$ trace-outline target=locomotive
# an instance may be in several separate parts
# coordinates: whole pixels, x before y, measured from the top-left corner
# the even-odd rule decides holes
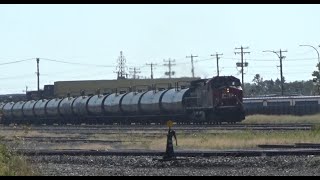
[[[245,113],[243,105],[243,92],[241,86],[240,80],[232,76],[220,76],[209,79],[203,79],[192,81],[189,87],[179,87],[179,83],[176,83],[175,88],[159,89],[154,88],[144,92],[137,91],[125,92],[116,92],[108,94],[100,94],[89,96],[70,97],[24,101],[4,103],[0,104],[0,109],[2,113],[1,120],[1,124],[9,124],[13,123],[22,124],[79,124],[83,123],[90,124],[148,124],[153,123],[162,124],[169,120],[172,120],[180,124],[201,123],[215,124],[224,122],[233,123],[240,122],[245,119]]]

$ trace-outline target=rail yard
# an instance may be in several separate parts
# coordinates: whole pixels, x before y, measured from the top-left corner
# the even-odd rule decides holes
[[[0,176],[42,175],[105,176],[146,176],[208,176],[217,175],[221,176],[312,175],[320,176],[320,59],[318,34],[320,26],[317,19],[320,15],[319,6],[313,5],[266,5],[237,6],[232,4],[212,5],[119,5],[100,5],[27,5],[0,5],[1,28],[0,29]]]
[[[261,175],[265,174],[282,175],[299,173],[305,175],[318,175],[319,165],[315,165],[319,160],[320,151],[319,114],[319,101],[317,97],[259,98],[244,98],[240,80],[232,76],[222,76],[209,79],[192,80],[180,87],[176,81],[174,88],[156,88],[146,90],[130,89],[129,91],[115,92],[93,95],[73,97],[46,99],[1,103],[0,138],[2,143],[9,147],[14,154],[24,156],[31,164],[34,171],[46,175],[202,175]],[[278,166],[268,166],[280,160],[287,162]],[[302,160],[307,170],[302,170],[298,168]],[[175,137],[176,146],[172,143]],[[255,114],[269,114],[264,116]],[[279,168],[286,169],[279,172]]]
[[[319,161],[320,147],[317,123],[293,123],[277,124],[273,123],[257,124],[240,123],[239,124],[205,125],[174,125],[173,129],[177,132],[178,144],[175,149],[176,160],[168,161],[161,161],[165,153],[167,127],[163,125],[69,125],[10,125],[0,125],[0,132],[1,142],[12,148],[15,153],[24,155],[37,171],[45,175],[271,175],[286,175],[290,174],[311,175],[319,175]]]

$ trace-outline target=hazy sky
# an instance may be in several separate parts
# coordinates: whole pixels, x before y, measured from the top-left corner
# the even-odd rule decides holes
[[[312,78],[312,74],[318,61],[316,51],[309,47],[299,47],[300,43],[318,47],[320,31],[320,5],[0,5],[0,94],[7,93],[22,93],[26,86],[33,90],[37,89],[36,66],[35,58],[40,57],[41,88],[46,84],[52,84],[56,81],[73,80],[116,79],[115,71],[119,54],[122,50],[126,58],[128,67],[139,67],[141,72],[140,76],[150,77],[150,67],[144,65],[148,63],[156,63],[155,78],[165,77],[164,72],[168,70],[164,65],[163,59],[175,59],[177,65],[172,68],[176,71],[176,77],[185,76],[191,76],[191,62],[185,56],[198,55],[195,59],[195,75],[202,77],[211,77],[216,75],[216,61],[210,55],[217,52],[224,54],[220,60],[221,75],[232,75],[241,78],[235,64],[240,60],[240,54],[234,55],[235,48],[240,46],[249,47],[250,54],[246,54],[245,58],[249,65],[245,72],[245,82],[251,82],[255,74],[259,73],[265,79],[275,79],[280,77],[279,67],[279,60],[276,54],[261,52],[265,50],[288,50],[283,65],[284,75],[287,81],[308,80]],[[48,59],[91,65],[73,65],[45,60]],[[32,60],[11,64],[2,64],[9,62],[17,61],[26,59]]]

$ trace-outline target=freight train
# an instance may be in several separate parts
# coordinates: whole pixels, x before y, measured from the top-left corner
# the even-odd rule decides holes
[[[225,122],[232,123],[240,122],[245,119],[245,113],[243,105],[243,92],[241,86],[240,80],[232,76],[220,76],[209,79],[203,79],[192,81],[188,87],[179,87],[179,83],[176,83],[175,87],[170,89],[158,89],[154,88],[144,92],[135,91],[129,92],[116,92],[103,95],[99,94],[91,96],[70,97],[47,99],[25,101],[4,103],[0,104],[1,114],[1,124],[79,124],[83,123],[90,124],[145,124],[156,123],[162,124],[169,120],[173,120],[178,123],[204,123],[213,124]]]
[[[278,115],[308,115],[320,113],[320,96],[288,96],[286,97],[264,97],[246,98],[245,97],[243,101],[246,112],[246,114],[251,115],[255,114]]]

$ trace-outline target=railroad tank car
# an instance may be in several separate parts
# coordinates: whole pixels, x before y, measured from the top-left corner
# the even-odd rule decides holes
[[[74,116],[72,109],[72,103],[74,102],[75,98],[71,97],[66,97],[68,98],[64,98],[59,104],[59,108],[58,106],[60,116],[67,120],[69,119],[73,119],[73,114]]]
[[[232,76],[221,76],[208,79],[197,80],[191,82],[189,87],[179,87],[177,82],[175,87],[167,89],[157,89],[153,85],[154,89],[143,92],[115,92],[110,94],[86,96],[49,99],[45,99],[36,101],[32,100],[27,102],[7,103],[0,106],[3,114],[2,118],[2,122],[15,123],[24,123],[28,122],[38,124],[46,124],[57,123],[65,124],[69,123],[74,124],[86,123],[90,124],[94,123],[101,124],[122,124],[141,123],[145,124],[156,123],[164,123],[169,120],[173,120],[179,123],[219,123],[226,122],[230,123],[242,121],[245,117],[244,109],[242,104],[243,96],[240,80]]]
[[[84,117],[88,116],[88,107],[87,109],[88,103],[91,97],[87,96],[81,96],[77,98],[73,101],[72,105],[72,109],[74,116],[75,116],[81,119],[82,118],[86,118]]]
[[[185,113],[184,98],[189,95],[190,90],[188,87],[187,89],[183,89],[179,90],[173,89],[169,90],[164,94],[162,99],[161,102],[161,106],[163,110],[169,113],[169,112],[178,113]]]
[[[105,115],[113,116],[120,115],[121,115],[121,111],[120,104],[122,103],[120,103],[122,99],[126,94],[122,94],[114,93],[106,97],[106,99],[104,101],[103,108]]]
[[[89,100],[88,105],[88,111],[89,115],[94,116],[101,116],[104,112],[104,100],[109,96],[107,95],[96,95],[92,96]]]
[[[15,104],[14,102],[8,102],[10,103],[6,103],[3,107],[2,109],[3,117],[4,118],[5,118],[9,120],[13,119],[12,110],[12,109]]]
[[[123,98],[121,102],[121,110],[124,114],[129,115],[131,115],[140,114],[141,110],[141,105],[140,107],[141,98],[144,97],[142,96],[148,92],[140,92],[142,93],[135,92],[131,92],[127,94],[123,97]]]
[[[42,119],[46,117],[47,117],[46,111],[45,107],[46,109],[47,103],[50,101],[46,99],[42,99],[42,100],[37,101],[34,107],[34,111],[35,117],[40,118],[38,119]]]
[[[23,111],[24,116],[26,119],[31,121],[34,120],[35,116],[34,109],[34,107],[37,102],[38,101],[32,100],[27,102],[26,102],[23,107],[22,109]]]
[[[156,115],[160,115],[161,113],[161,99],[163,96],[168,90],[156,91],[152,90],[150,91],[149,91],[143,95],[140,101],[140,105],[141,111],[143,114],[147,114],[149,115],[151,114]]]
[[[6,104],[2,102],[0,102],[0,124],[7,124],[4,122],[3,111],[4,110],[2,110],[4,105]]]
[[[46,112],[47,118],[56,118],[60,117],[59,106],[61,102],[63,99],[56,98],[54,99],[50,99],[45,108]]]
[[[11,112],[12,110],[12,115],[14,119],[18,119],[23,120],[24,115],[23,112],[23,106],[24,106],[26,102],[20,101],[16,103],[15,102],[14,107],[13,105]]]
[[[2,118],[3,112],[2,111],[3,107],[5,104],[6,103],[0,102],[0,114]]]

